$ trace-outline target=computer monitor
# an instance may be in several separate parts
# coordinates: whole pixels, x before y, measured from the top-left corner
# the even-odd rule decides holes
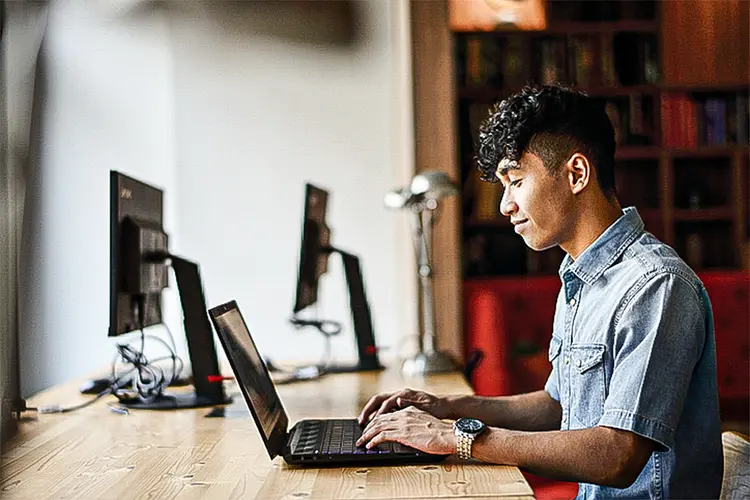
[[[316,325],[320,328],[320,322],[301,319],[298,314],[317,303],[320,278],[328,271],[328,257],[334,253],[339,254],[342,259],[350,297],[350,305],[354,326],[359,360],[357,364],[351,366],[330,364],[324,369],[329,372],[342,372],[376,370],[383,369],[379,361],[374,339],[371,316],[365,293],[359,257],[331,245],[331,231],[326,222],[326,214],[329,195],[328,191],[308,183],[305,187],[305,201],[295,302],[293,309],[294,316],[292,321],[298,325]]]
[[[221,383],[213,383],[212,377],[220,375],[212,329],[208,318],[198,264],[169,252],[167,235],[163,227],[163,191],[118,172],[110,171],[110,316],[109,337],[139,331],[163,322],[162,292],[168,285],[168,268],[172,268],[175,274],[181,302],[192,372],[194,392],[182,391],[171,394],[164,393],[152,400],[144,401],[138,398],[123,403],[133,408],[152,409],[191,408],[229,403]]]
[[[110,313],[109,336],[118,336],[163,323],[162,290],[168,286],[168,267],[165,262],[145,262],[141,255],[147,251],[168,253],[168,236],[163,230],[163,191],[116,172],[111,172],[110,185]]]
[[[298,274],[296,297],[293,312],[297,313],[316,304],[318,300],[318,286],[320,277],[326,273],[329,253],[323,250],[330,247],[331,230],[326,223],[328,191],[306,183],[305,202]]]

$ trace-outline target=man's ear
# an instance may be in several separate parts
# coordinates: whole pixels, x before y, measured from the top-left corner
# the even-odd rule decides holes
[[[592,174],[592,167],[586,156],[580,153],[574,153],[568,160],[566,163],[566,171],[570,189],[573,194],[578,194],[582,192],[585,187],[589,184]]]

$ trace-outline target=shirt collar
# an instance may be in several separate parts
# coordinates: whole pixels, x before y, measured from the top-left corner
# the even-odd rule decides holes
[[[610,226],[575,260],[567,253],[558,270],[560,278],[564,281],[564,275],[568,272],[572,272],[588,285],[593,284],[622,254],[625,250],[644,230],[644,224],[635,207],[628,207],[623,210],[623,214]]]

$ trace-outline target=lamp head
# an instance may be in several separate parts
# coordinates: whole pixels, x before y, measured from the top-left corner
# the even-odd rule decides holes
[[[438,200],[458,194],[458,189],[448,176],[447,174],[441,171],[425,171],[418,174],[413,178],[410,187],[411,195],[422,196],[425,198]]]
[[[387,193],[384,198],[384,203],[387,208],[398,209],[413,206],[417,203],[427,200],[437,200],[456,195],[459,192],[456,186],[444,172],[438,171],[425,171],[414,176],[409,186],[402,188],[393,190]]]

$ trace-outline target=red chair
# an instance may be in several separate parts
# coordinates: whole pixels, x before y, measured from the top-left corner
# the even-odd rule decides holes
[[[473,386],[478,395],[492,396],[516,394],[542,389],[550,370],[547,353],[551,333],[556,297],[560,287],[558,276],[523,277],[468,280],[464,284],[466,351],[481,351],[484,358],[470,375]],[[747,421],[750,404],[750,294],[750,271],[718,272],[699,273],[711,300],[715,322],[720,402],[723,419]],[[524,473],[539,500],[573,498],[577,493],[577,484],[549,480]]]

